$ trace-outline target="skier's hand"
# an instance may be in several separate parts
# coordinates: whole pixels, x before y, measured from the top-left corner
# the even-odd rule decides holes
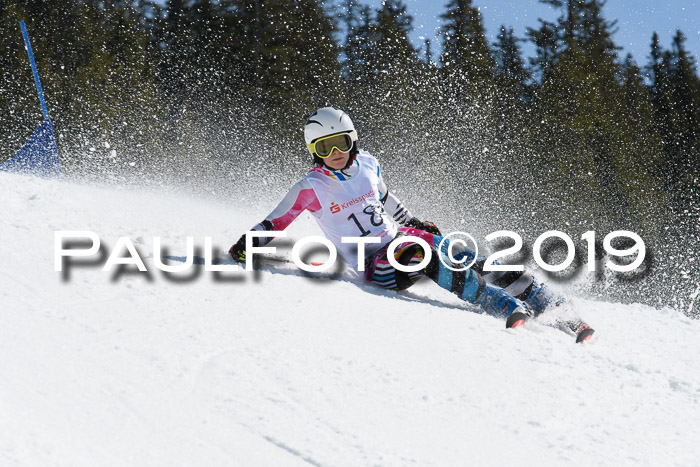
[[[244,235],[240,237],[237,243],[232,246],[229,251],[230,254],[234,260],[240,263],[244,263],[246,260],[246,243],[245,245],[246,239]]]
[[[422,221],[415,217],[414,216],[411,220],[406,223],[407,226],[421,230],[436,235],[442,235],[440,231],[437,226],[433,223],[429,221]]]

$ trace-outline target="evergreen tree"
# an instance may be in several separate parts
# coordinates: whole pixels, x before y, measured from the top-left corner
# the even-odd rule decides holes
[[[434,66],[436,65],[434,61],[433,60],[433,56],[431,44],[431,40],[427,37],[424,42],[425,46],[425,60],[430,66]]]
[[[678,149],[682,154],[679,163],[690,176],[700,176],[700,79],[697,74],[697,65],[694,58],[685,48],[686,36],[678,29],[672,40],[672,49],[670,77],[670,85],[673,91],[673,101],[678,118],[676,141]]]
[[[669,264],[659,266],[684,271],[683,282],[672,285],[673,294],[671,298],[676,306],[682,304],[687,295],[684,291],[695,286],[700,279],[700,273],[696,266],[696,246],[692,243],[679,243],[677,239],[700,239],[700,225],[697,221],[700,210],[700,133],[699,127],[700,87],[695,60],[685,49],[685,36],[678,30],[673,39],[671,50],[662,50],[657,33],[653,33],[648,71],[651,79],[650,92],[654,115],[654,127],[661,136],[663,143],[663,158],[662,171],[672,203],[669,209],[673,217],[667,224],[667,235],[660,244],[667,254]]]
[[[653,108],[647,87],[644,82],[643,76],[641,71],[630,54],[627,54],[622,67],[622,84],[625,97],[625,107],[627,110],[627,118],[624,123],[634,130],[640,135],[646,135],[646,138],[637,139],[639,151],[644,147],[648,148],[651,154],[655,155],[649,159],[650,163],[657,162],[661,153],[660,138],[654,127],[653,120]]]
[[[376,22],[374,44],[374,57],[378,75],[389,75],[391,80],[403,78],[402,74],[412,72],[418,60],[416,52],[408,37],[412,29],[413,18],[407,13],[405,4],[400,0],[385,0],[376,13]]]
[[[653,136],[639,133],[639,128],[627,124],[631,114],[641,118],[642,110],[627,107],[633,104],[620,81],[624,69],[617,61],[616,46],[611,39],[614,23],[604,19],[600,11],[604,3],[598,0],[569,0],[559,3],[564,12],[558,21],[562,47],[544,75],[538,102],[538,115],[546,126],[541,133],[542,141],[541,151],[549,156],[546,163],[556,168],[564,189],[573,181],[578,196],[571,201],[586,206],[598,221],[604,220],[603,227],[611,228],[624,222],[641,231],[659,232],[663,200],[650,197],[656,184],[645,148],[652,146]]]
[[[164,9],[165,15],[157,30],[158,34],[158,39],[162,52],[160,59],[161,75],[166,88],[171,91],[174,99],[179,99],[188,87],[188,82],[194,81],[191,78],[194,52],[194,48],[191,42],[192,36],[190,29],[191,23],[190,19],[191,13],[188,0],[166,0]]]
[[[363,65],[363,73],[367,76],[367,80],[361,90],[375,97],[363,106],[367,114],[373,115],[377,130],[377,135],[395,135],[397,128],[403,126],[400,121],[411,122],[416,110],[416,95],[420,87],[418,75],[423,64],[408,37],[412,29],[413,18],[407,13],[405,4],[400,0],[387,0],[376,10],[372,22],[360,30],[367,36],[364,56],[368,58]]]
[[[514,34],[513,29],[502,26],[494,46],[494,55],[496,62],[495,74],[496,92],[496,120],[499,128],[498,137],[501,145],[506,146],[513,144],[517,141],[526,142],[523,136],[527,134],[528,118],[528,109],[532,103],[532,92],[529,85],[531,77],[523,62],[518,41]],[[515,150],[510,152],[515,156],[510,158],[510,164],[517,162],[512,159],[520,159]]]
[[[486,89],[487,91],[493,84],[493,75],[494,61],[487,43],[480,13],[478,9],[472,5],[472,0],[450,0],[446,6],[447,11],[441,15],[444,25],[441,33],[443,37],[443,51],[440,60],[445,78],[456,83],[465,83],[473,93]]]
[[[535,44],[535,57],[530,59],[530,63],[538,77],[543,81],[548,71],[558,58],[561,48],[561,36],[555,23],[550,22],[539,19],[540,25],[539,29],[527,28],[526,36]]]
[[[661,135],[664,147],[664,156],[665,162],[663,166],[668,190],[678,193],[685,178],[692,177],[693,169],[697,166],[700,137],[698,127],[700,116],[698,109],[700,105],[700,86],[694,59],[685,49],[683,35],[679,30],[674,37],[672,50],[663,50],[659,43],[658,35],[653,33],[650,56],[651,62],[648,67],[651,79],[650,93],[654,111],[655,130]]]
[[[651,80],[650,95],[654,113],[653,117],[655,129],[662,139],[665,154],[673,150],[671,130],[672,97],[670,85],[671,86],[669,74],[670,68],[670,53],[664,51],[660,44],[658,34],[654,32],[652,38],[651,49],[650,54],[651,62],[648,68]],[[667,181],[672,184],[671,177],[666,177]]]
[[[229,39],[240,41],[240,52],[253,58],[245,61],[247,72],[243,76],[245,85],[249,87],[268,104],[301,99],[296,105],[311,106],[311,102],[323,101],[323,96],[336,91],[340,75],[339,48],[333,37],[336,28],[334,20],[318,0],[276,0],[268,2],[254,2],[244,1],[236,13],[242,26],[241,37]]]
[[[616,32],[615,28],[617,21],[608,21],[603,18],[602,9],[608,0],[568,0],[566,4],[567,10],[564,20],[564,41],[569,45],[575,43],[584,51],[591,56],[595,62],[604,63],[609,63],[616,60],[619,47],[615,45],[611,36]],[[548,3],[554,3],[549,0]]]
[[[495,77],[500,93],[514,98],[524,104],[530,101],[530,93],[528,84],[531,79],[530,73],[526,68],[522,59],[522,55],[518,43],[521,39],[516,38],[512,27],[508,28],[501,26],[500,32],[494,45],[494,55],[496,62]]]
[[[349,1],[346,12],[346,21],[347,35],[344,48],[345,59],[343,63],[342,73],[350,87],[366,87],[374,78],[373,62],[373,51],[372,46],[374,39],[374,32],[375,26],[372,16],[370,7],[366,5],[360,7],[353,1]]]
[[[493,111],[495,93],[494,72],[495,62],[486,40],[482,18],[478,8],[473,5],[471,0],[452,0],[446,4],[446,11],[440,16],[444,22],[440,32],[443,43],[443,50],[439,60],[440,64],[440,90],[442,99],[440,107],[445,115],[436,121],[444,121],[440,128],[451,128],[450,133],[460,134],[459,142],[453,142],[454,134],[446,134],[446,145],[451,147],[449,157],[454,159],[456,165],[467,171],[469,167],[480,165],[484,168],[492,161],[483,154],[485,141],[493,141],[496,128]]]

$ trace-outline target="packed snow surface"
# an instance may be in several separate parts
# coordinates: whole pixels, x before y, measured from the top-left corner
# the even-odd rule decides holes
[[[267,265],[260,272],[214,273],[195,266],[187,273],[164,273],[154,267],[153,237],[159,237],[172,255],[185,256],[188,235],[200,250],[209,235],[218,255],[275,206],[248,200],[231,200],[224,204],[156,191],[104,187],[0,173],[0,412],[0,466],[220,466],[321,465],[325,466],[574,465],[700,465],[700,323],[668,309],[576,299],[576,310],[597,332],[590,344],[576,345],[572,336],[536,321],[521,329],[505,330],[503,320],[483,314],[427,281],[404,293],[387,292],[362,283],[353,272],[343,271],[333,280],[306,275],[290,264]],[[101,238],[102,251],[59,273],[55,269],[55,231],[93,231]],[[145,263],[146,274],[132,267],[104,272],[101,267],[121,236],[130,238]],[[306,215],[290,228],[290,240],[319,231]]]

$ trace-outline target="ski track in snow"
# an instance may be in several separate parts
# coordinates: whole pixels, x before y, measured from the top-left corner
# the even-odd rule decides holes
[[[577,311],[598,331],[589,345],[575,345],[571,336],[535,321],[523,329],[505,330],[503,321],[480,313],[429,282],[422,282],[406,293],[388,292],[369,286],[347,271],[337,280],[307,278],[291,264],[270,266],[257,273],[215,274],[198,269],[191,280],[178,281],[154,268],[152,238],[158,235],[174,255],[184,255],[185,237],[192,236],[199,247],[209,235],[222,252],[273,206],[233,207],[170,194],[92,186],[0,173],[0,254],[4,267],[0,274],[0,466],[312,465],[316,466],[403,465],[700,465],[700,323],[671,310],[577,299]],[[100,264],[72,268],[68,280],[54,269],[54,234],[55,230],[93,230],[110,249],[122,235],[133,239],[150,273],[102,273]],[[318,232],[309,217],[289,229],[291,239]]]

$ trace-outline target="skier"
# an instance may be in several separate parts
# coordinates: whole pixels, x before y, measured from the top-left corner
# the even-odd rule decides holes
[[[325,235],[335,246],[339,254],[348,265],[356,269],[363,263],[365,279],[385,289],[405,290],[424,275],[464,300],[479,305],[485,312],[506,318],[506,328],[521,326],[527,318],[539,316],[549,305],[561,305],[565,300],[555,296],[528,272],[493,272],[483,275],[484,256],[479,255],[471,269],[447,268],[451,263],[447,254],[450,239],[444,241],[440,231],[432,222],[422,221],[410,213],[393,193],[388,190],[382,176],[379,163],[371,154],[358,148],[357,133],[349,116],[340,109],[325,107],[314,112],[305,123],[304,134],[307,147],[314,160],[314,167],[289,192],[277,207],[261,222],[251,229],[255,231],[282,231],[305,210],[311,212]],[[425,240],[431,249],[431,259],[425,268],[416,272],[404,272],[392,266],[387,257],[389,245],[395,238],[414,236]],[[394,258],[400,265],[411,266],[423,261],[425,253],[419,244],[408,240],[395,249]],[[577,342],[587,341],[594,331],[579,319],[560,322],[561,327],[575,332]],[[375,237],[380,242],[364,244],[364,258],[358,258],[358,244],[341,242],[342,237]],[[228,251],[236,262],[246,261],[245,234]],[[456,262],[465,261],[468,265],[476,254],[463,247],[459,255],[452,254]],[[263,246],[271,241],[272,237],[255,237],[253,246]]]

